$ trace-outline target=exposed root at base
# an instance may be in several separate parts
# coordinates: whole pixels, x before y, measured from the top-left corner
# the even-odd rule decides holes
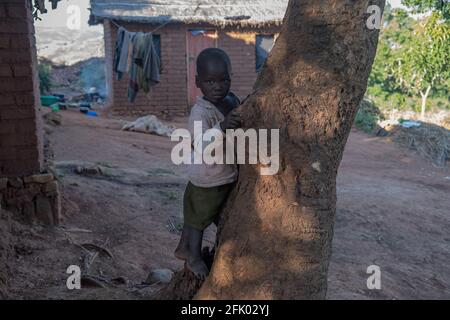
[[[183,269],[175,273],[172,279],[166,286],[162,288],[153,295],[150,299],[159,300],[192,300],[195,295],[202,285],[204,281],[198,278],[187,268],[186,263]],[[209,270],[210,270],[214,259],[215,250],[214,249],[210,251],[208,247],[204,247],[202,251],[202,256]]]

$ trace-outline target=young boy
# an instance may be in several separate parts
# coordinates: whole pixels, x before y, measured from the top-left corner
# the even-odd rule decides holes
[[[202,258],[201,252],[203,232],[211,223],[215,222],[238,176],[237,164],[227,164],[222,164],[191,164],[189,170],[189,182],[185,191],[183,203],[184,223],[183,230],[179,244],[174,253],[176,257],[182,260],[186,260],[186,265],[198,278],[205,278],[209,271]],[[201,91],[204,96],[197,98],[196,104],[192,107],[189,119],[189,130],[194,136],[194,121],[201,121],[203,134],[206,130],[213,128],[220,129],[224,134],[226,129],[234,129],[240,127],[240,116],[234,109],[238,107],[240,103],[239,99],[230,91],[231,79],[231,62],[225,51],[217,48],[209,48],[202,51],[197,58],[197,68],[196,85]],[[202,138],[193,136],[194,145]],[[207,143],[203,142],[203,149]]]

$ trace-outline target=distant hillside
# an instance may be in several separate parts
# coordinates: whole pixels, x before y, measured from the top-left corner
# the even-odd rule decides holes
[[[36,27],[36,36],[38,57],[50,60],[56,64],[72,65],[78,62],[97,57],[104,57],[103,29],[100,27],[95,27],[73,31],[66,28],[56,27]]]

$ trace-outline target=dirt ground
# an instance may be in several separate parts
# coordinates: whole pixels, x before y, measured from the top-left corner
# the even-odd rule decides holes
[[[14,299],[146,299],[162,285],[142,285],[150,270],[161,268],[176,270],[182,267],[182,263],[174,258],[172,254],[179,237],[178,227],[181,221],[181,204],[184,187],[187,182],[184,169],[171,164],[170,154],[173,143],[168,138],[145,134],[120,131],[122,121],[105,117],[92,118],[75,111],[61,111],[63,122],[61,126],[52,126],[50,136],[55,156],[55,164],[62,186],[64,219],[60,226],[53,228],[36,227],[17,230],[22,243],[15,246],[14,278],[10,280]],[[348,142],[338,176],[338,200],[333,251],[329,272],[328,299],[450,299],[450,234],[450,168],[436,168],[409,150],[403,149],[384,138],[371,137],[353,129]],[[86,243],[95,244],[107,249],[113,255],[99,254],[91,265],[90,274],[111,280],[105,287],[85,286],[80,290],[68,290],[66,285],[68,265],[84,266],[86,251],[79,246]],[[379,265],[381,272],[381,290],[368,290],[366,268],[371,265]],[[92,166],[101,167],[101,174],[78,174],[77,168]],[[209,246],[214,238],[214,229],[209,229],[204,243]],[[178,119],[172,123],[180,128],[186,119]]]

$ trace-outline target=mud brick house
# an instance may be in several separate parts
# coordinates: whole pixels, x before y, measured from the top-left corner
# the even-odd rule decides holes
[[[61,209],[61,200],[58,181],[44,160],[44,143],[40,109],[36,46],[32,2],[28,0],[1,0],[0,5],[0,210],[5,209],[15,214],[23,220],[32,223],[37,222],[52,225],[59,223]]]
[[[91,0],[91,24],[103,23],[104,29],[104,39],[107,76],[108,103],[114,115],[136,115],[155,114],[186,115],[200,92],[195,85],[195,63],[197,55],[205,48],[216,47],[224,49],[230,56],[232,62],[233,76],[232,90],[241,98],[245,98],[251,91],[259,69],[267,56],[279,31],[287,4],[287,0],[179,0],[175,1],[159,0],[121,1]],[[139,93],[133,104],[127,101],[127,76],[119,81],[114,77],[112,64],[118,25],[132,31],[153,32],[155,45],[160,56],[162,65],[161,82],[153,88],[150,94]]]

